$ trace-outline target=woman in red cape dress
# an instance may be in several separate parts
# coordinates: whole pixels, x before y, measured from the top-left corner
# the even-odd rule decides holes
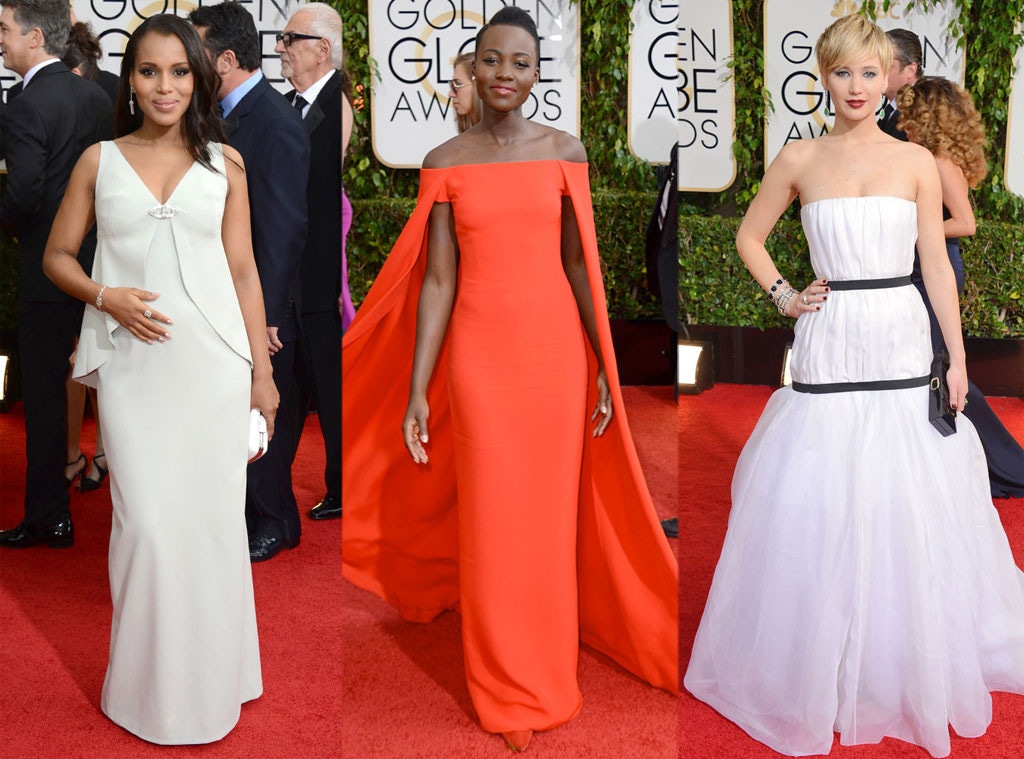
[[[556,156],[586,157],[577,139],[525,120],[519,110],[538,69],[513,65],[533,43],[520,25],[501,24],[508,7],[480,31],[489,48],[476,62],[477,86],[486,109],[481,124],[432,152],[424,163],[417,206],[343,340],[343,576],[386,599],[408,620],[424,622],[460,605],[468,688],[483,729],[497,733],[550,729],[574,717],[582,705],[576,674],[579,641],[592,646],[651,684],[675,693],[678,688],[678,569],[652,504],[623,414],[599,265],[586,163]],[[457,247],[457,289],[447,328],[439,330],[432,376],[428,369],[429,441],[424,449],[427,424],[415,429],[414,447],[399,434],[416,385],[417,326],[424,332],[424,305],[442,247],[435,239],[447,233]],[[588,411],[605,409],[593,435],[588,428]],[[495,150],[494,137],[523,136]],[[574,293],[573,272],[583,291]]]

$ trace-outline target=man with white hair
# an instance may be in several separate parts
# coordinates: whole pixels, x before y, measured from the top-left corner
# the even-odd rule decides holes
[[[282,75],[296,88],[286,95],[301,115],[311,139],[311,165],[308,184],[309,222],[300,275],[300,336],[297,347],[296,374],[293,386],[294,442],[298,441],[311,398],[315,400],[326,453],[325,496],[308,514],[316,521],[341,517],[340,467],[341,455],[340,402],[341,365],[340,350],[342,330],[340,309],[341,275],[341,84],[342,47],[340,14],[324,3],[310,3],[299,6],[291,15],[274,48],[281,58]]]

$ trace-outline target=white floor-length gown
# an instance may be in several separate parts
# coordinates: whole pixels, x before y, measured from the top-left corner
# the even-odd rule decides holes
[[[262,684],[244,507],[251,366],[247,336],[220,237],[227,184],[220,145],[210,145],[215,173],[195,162],[163,206],[150,192],[114,143],[103,143],[95,191],[98,243],[93,279],[109,287],[132,286],[160,293],[151,308],[172,317],[171,340],[146,344],[90,305],[86,310],[74,376],[98,388],[102,431],[110,469],[113,518],[109,562],[113,614],[109,663],[100,704],[110,719],[146,740],[164,744],[205,743],[223,738],[238,721],[241,703],[261,695]]]
[[[829,753],[835,730],[843,744],[875,743],[887,735],[918,744],[938,758],[950,753],[949,726],[964,738],[982,735],[992,718],[990,690],[1024,693],[1024,575],[1016,565],[990,496],[985,455],[971,423],[959,414],[956,434],[943,438],[927,421],[927,388],[811,394],[788,387],[774,392],[738,461],[732,485],[733,504],[726,537],[684,681],[686,688],[760,741],[782,753],[796,756]],[[832,291],[821,310],[798,318],[791,365],[794,382],[813,384],[892,380],[928,375],[932,355],[927,314],[916,288],[909,286]],[[916,204],[899,197],[826,198],[803,206],[802,216],[815,275],[834,281],[892,278],[910,274],[917,231]]]

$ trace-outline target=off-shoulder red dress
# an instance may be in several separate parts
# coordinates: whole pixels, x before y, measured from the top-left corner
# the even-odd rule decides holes
[[[576,676],[579,641],[589,644],[653,685],[676,693],[678,686],[677,563],[661,530],[631,439],[618,382],[599,264],[586,164],[545,160],[423,169],[418,204],[343,340],[343,566],[346,579],[387,599],[406,619],[424,622],[457,605],[461,611],[468,688],[483,729],[493,732],[551,728],[572,719],[582,704]],[[415,465],[404,446],[400,427],[407,404],[415,340],[417,303],[426,265],[428,215],[434,203],[451,203],[460,253],[457,292],[448,330],[429,389],[430,464]],[[596,363],[560,260],[562,196],[570,196],[578,221],[615,414],[604,436],[592,438],[588,418],[596,402]]]

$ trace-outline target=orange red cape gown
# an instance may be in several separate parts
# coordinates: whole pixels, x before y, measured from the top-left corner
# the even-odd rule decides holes
[[[407,621],[426,622],[457,605],[460,600],[458,510],[450,408],[446,381],[447,339],[441,349],[429,389],[430,465],[416,466],[404,446],[400,427],[407,404],[415,341],[418,299],[426,265],[428,216],[435,201],[444,202],[444,169],[423,171],[417,205],[343,339],[342,419],[343,425],[343,577],[387,600]],[[600,269],[586,164],[560,162],[577,217],[615,415],[603,437],[586,436],[580,477],[577,536],[579,638],[655,687],[678,693],[678,567],[653,507],[629,431],[619,384]],[[596,360],[587,340],[588,410],[596,404]]]

